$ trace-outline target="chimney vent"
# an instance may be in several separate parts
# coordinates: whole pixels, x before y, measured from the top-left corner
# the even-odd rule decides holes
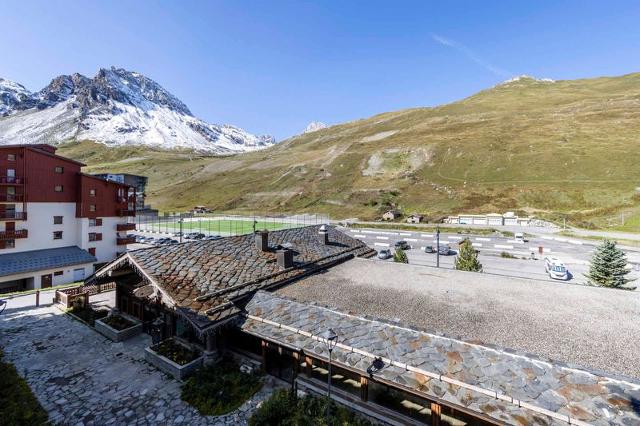
[[[319,229],[319,238],[321,243],[328,246],[329,242],[328,230],[326,226],[327,225],[322,225]]]
[[[294,263],[293,262],[293,251],[288,249],[278,249],[277,252],[277,262],[278,266],[282,269],[287,269],[293,267]]]
[[[255,234],[255,240],[257,249],[264,252],[269,251],[268,234],[269,234],[267,230],[262,230],[264,231],[257,231]]]

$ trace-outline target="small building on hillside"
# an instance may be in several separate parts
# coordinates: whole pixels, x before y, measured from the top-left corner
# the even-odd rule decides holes
[[[383,214],[382,219],[386,221],[391,221],[396,219],[400,217],[401,216],[401,212],[397,210],[389,210]]]
[[[417,214],[412,214],[406,219],[407,223],[420,223],[423,221],[424,217],[423,215]]]

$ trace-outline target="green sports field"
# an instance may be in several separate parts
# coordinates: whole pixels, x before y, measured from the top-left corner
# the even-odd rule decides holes
[[[246,220],[236,219],[232,220],[226,219],[204,219],[196,220],[184,221],[182,225],[183,232],[201,232],[210,234],[227,235],[239,235],[253,232],[253,220],[248,219]],[[175,220],[170,222],[150,222],[139,224],[138,229],[142,231],[169,232],[178,232],[180,229],[180,224]],[[256,230],[276,230],[301,226],[301,224],[282,222],[277,220],[269,221],[261,220],[256,223]]]

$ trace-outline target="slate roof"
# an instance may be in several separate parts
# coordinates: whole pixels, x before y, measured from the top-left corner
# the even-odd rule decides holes
[[[370,255],[376,253],[360,241],[330,227],[328,229],[330,244],[322,244],[318,234],[319,225],[269,232],[269,252],[258,251],[253,234],[155,247],[130,252],[98,272],[97,277],[104,275],[111,269],[126,263],[134,266],[175,303],[175,308],[198,329],[202,330],[216,323],[226,320],[241,312],[234,302],[260,289],[271,288],[356,256]],[[294,266],[283,270],[277,265],[275,248],[284,245],[294,251]]]
[[[425,397],[464,407],[489,416],[500,422],[519,425],[579,424],[610,425],[640,425],[640,382],[613,379],[581,370],[534,359],[500,350],[342,313],[322,307],[297,302],[262,291],[256,293],[246,307],[245,317],[240,323],[241,330],[323,359],[328,358],[325,345],[318,336],[329,328],[334,328],[340,339],[332,357],[337,363],[365,374],[376,355],[384,358],[385,368],[373,375],[377,378],[422,393]]]
[[[96,257],[83,250],[76,246],[27,251],[14,253],[9,253],[0,255],[0,277],[17,274],[64,267],[74,265],[98,262]]]

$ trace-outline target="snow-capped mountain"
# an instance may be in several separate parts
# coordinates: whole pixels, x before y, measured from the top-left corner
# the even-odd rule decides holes
[[[303,134],[305,133],[309,133],[317,131],[323,129],[327,128],[328,126],[324,123],[316,121],[311,121],[313,122],[309,123],[303,132]]]
[[[169,149],[181,148],[220,154],[257,150],[277,143],[272,136],[256,136],[234,126],[209,124],[195,117],[185,104],[152,80],[138,73],[112,67],[111,69],[101,69],[93,79],[79,74],[57,76],[46,88],[32,94],[21,85],[4,79],[0,79],[0,144],[31,143],[58,143],[73,140],[91,140],[109,145],[142,145],[154,148]]]

